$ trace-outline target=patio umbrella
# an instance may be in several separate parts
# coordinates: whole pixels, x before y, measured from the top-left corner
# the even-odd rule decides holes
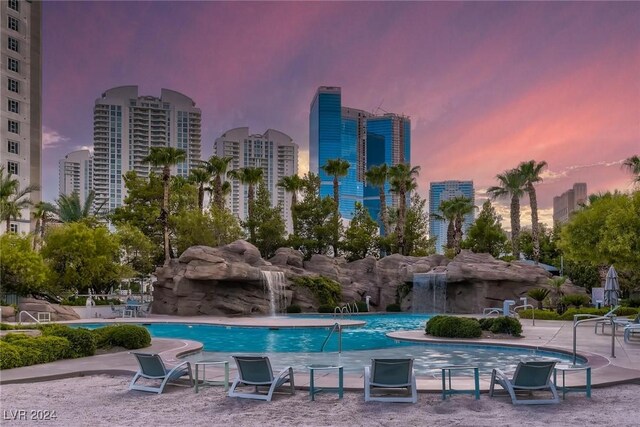
[[[610,306],[617,305],[618,303],[620,287],[619,288],[618,276],[613,266],[611,266],[608,271],[606,277],[604,289],[604,304]]]

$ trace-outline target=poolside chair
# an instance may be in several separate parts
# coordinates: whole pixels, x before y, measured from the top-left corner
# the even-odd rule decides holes
[[[529,362],[520,362],[512,378],[508,378],[506,374],[498,369],[493,369],[491,378],[491,382],[488,396],[493,397],[495,384],[499,384],[509,393],[513,404],[546,404],[559,403],[560,401],[555,385],[551,380],[551,376],[556,363],[555,361],[533,361]],[[530,396],[533,391],[544,391],[546,390],[551,391],[553,399],[547,399],[517,398],[517,392],[527,391]]]
[[[161,358],[158,354],[153,354],[132,352],[139,364],[140,368],[133,378],[129,386],[129,390],[135,390],[162,393],[167,383],[178,379],[188,374],[191,386],[193,386],[193,378],[191,368],[189,362],[183,362],[169,369],[165,366]],[[161,384],[156,387],[139,385],[135,383],[141,378],[151,380],[160,380]]]
[[[631,335],[634,334],[640,334],[640,324],[636,323],[633,323],[626,326],[625,325],[624,332],[624,342],[626,343],[630,343],[631,341]]]
[[[416,377],[413,368],[413,359],[372,359],[371,367],[367,366],[364,369],[364,381],[365,401],[408,402],[413,403],[417,403],[417,396]],[[405,395],[398,395],[397,391],[403,391]]]
[[[263,400],[270,401],[276,389],[288,384],[291,395],[295,394],[293,368],[289,367],[284,369],[276,376],[273,375],[273,371],[268,357],[262,356],[233,356],[237,367],[238,373],[229,391],[228,396]],[[254,387],[254,393],[245,392],[241,392],[236,389],[241,386],[250,386]],[[265,394],[264,388],[269,387]],[[263,388],[262,392],[259,387]]]
[[[116,306],[112,303],[110,303],[111,311],[112,315],[117,318],[117,317],[121,317],[123,314],[123,312],[121,308],[116,308]]]

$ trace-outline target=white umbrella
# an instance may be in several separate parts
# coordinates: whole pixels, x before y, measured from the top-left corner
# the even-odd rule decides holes
[[[613,266],[611,266],[607,273],[605,282],[604,291],[604,304],[608,306],[618,305],[619,292],[620,290],[618,279],[618,276]]]

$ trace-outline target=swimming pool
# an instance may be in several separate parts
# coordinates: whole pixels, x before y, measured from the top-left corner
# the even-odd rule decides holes
[[[495,367],[513,370],[519,361],[534,360],[556,360],[569,363],[572,357],[567,354],[520,347],[462,344],[419,343],[393,340],[385,335],[390,332],[401,330],[423,330],[429,315],[387,314],[383,315],[363,315],[349,318],[366,321],[364,326],[342,328],[342,353],[338,353],[338,346],[336,334],[328,342],[323,353],[319,351],[331,328],[279,328],[224,326],[197,324],[153,323],[144,324],[153,337],[190,339],[204,343],[204,352],[185,358],[192,361],[203,359],[231,360],[231,355],[244,354],[265,354],[270,356],[275,369],[290,366],[300,370],[311,364],[339,364],[344,366],[346,371],[361,372],[363,366],[369,365],[371,357],[386,358],[413,357],[416,373],[420,375],[439,375],[439,368],[448,365],[477,365],[482,373],[487,374]],[[103,325],[91,324],[84,327],[97,327]]]

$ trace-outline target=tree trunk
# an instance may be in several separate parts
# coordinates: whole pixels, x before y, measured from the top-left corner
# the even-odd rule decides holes
[[[291,197],[291,215],[293,231],[293,234],[297,236],[298,232],[298,221],[297,216],[295,212],[295,208],[297,204],[297,191],[293,189]]]
[[[456,255],[460,253],[461,249],[462,234],[462,230],[463,218],[461,217],[456,217],[455,221],[454,232],[454,250]]]
[[[204,183],[200,183],[198,190],[198,205],[200,213],[202,213],[203,209],[204,193]]]
[[[516,260],[520,258],[519,242],[520,226],[520,207],[519,198],[515,195],[511,200],[511,237],[512,241],[513,255]]]
[[[222,186],[221,177],[217,174],[214,180],[214,203],[218,208],[222,210],[224,207],[222,191]]]
[[[533,256],[535,263],[538,264],[540,257],[539,227],[538,219],[537,204],[537,197],[536,192],[534,187],[530,184],[527,190],[529,195],[531,210],[532,232]]]
[[[454,221],[453,217],[449,222],[447,228],[447,238],[446,247],[450,249],[454,248],[455,232],[455,228]]]
[[[170,172],[170,168],[168,165],[163,168],[163,206],[161,214],[161,220],[163,227],[164,250],[165,254],[165,263],[169,262],[171,258],[171,254],[169,236],[168,215],[169,217],[169,188]]]
[[[398,253],[402,255],[406,255],[404,252],[404,229],[405,223],[406,203],[405,191],[403,187],[399,192],[399,203],[398,216],[396,228],[397,238]]]
[[[380,189],[380,215],[382,223],[384,230],[384,234],[381,233],[383,236],[388,234],[389,230],[388,218],[386,204],[386,195],[384,190],[384,186],[383,185]]]
[[[334,201],[336,205],[336,211],[340,212],[339,211],[339,186],[338,179],[337,175],[334,175],[333,181],[333,185]]]
[[[254,195],[254,186],[250,183],[248,186],[248,221],[250,225],[249,227],[250,237],[251,242],[255,242],[255,228],[253,223]]]

